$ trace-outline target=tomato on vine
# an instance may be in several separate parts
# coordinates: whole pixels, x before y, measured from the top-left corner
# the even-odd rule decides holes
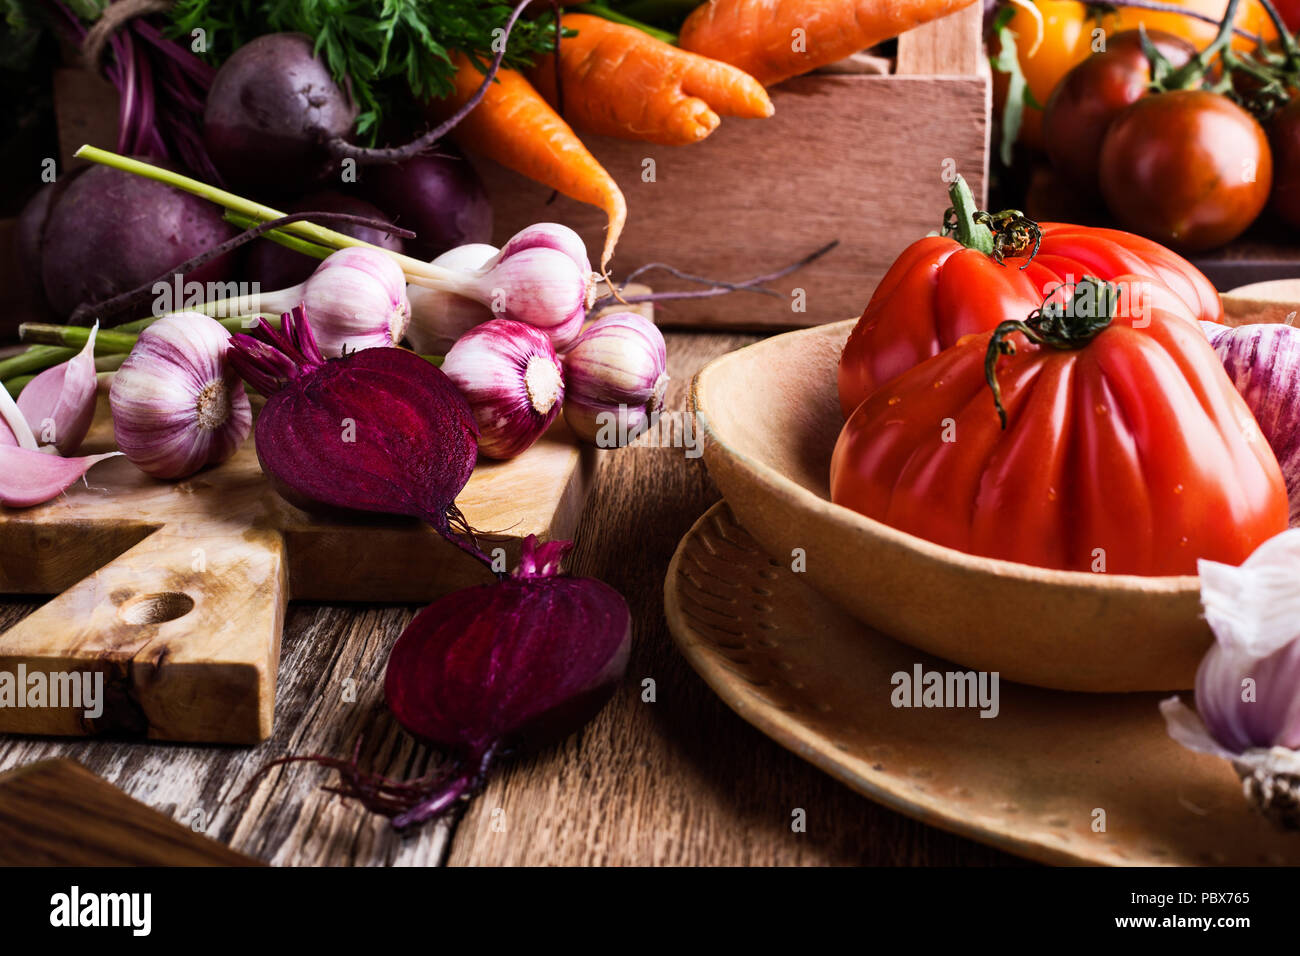
[[[1096,192],[1101,144],[1112,121],[1128,106],[1149,93],[1155,76],[1148,49],[1155,49],[1161,56],[1156,62],[1175,68],[1185,66],[1196,53],[1196,48],[1180,37],[1158,31],[1147,31],[1145,44],[1141,31],[1127,31],[1108,38],[1105,50],[1086,59],[1068,72],[1053,93],[1047,104],[1043,124],[1045,150],[1054,168],[1075,184],[1091,192]]]

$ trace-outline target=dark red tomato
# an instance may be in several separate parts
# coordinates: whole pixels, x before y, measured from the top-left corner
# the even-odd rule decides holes
[[[1111,123],[1126,107],[1147,94],[1152,78],[1150,63],[1142,48],[1140,32],[1126,31],[1108,38],[1104,52],[1095,53],[1069,71],[1053,92],[1046,106],[1043,127],[1044,147],[1055,169],[1077,185],[1092,190],[1096,190],[1101,144]],[[1149,30],[1148,36],[1157,49],[1175,67],[1182,67],[1197,52],[1190,42],[1168,33]]]
[[[1040,250],[1031,261],[1010,255],[1000,264],[979,250],[966,248],[953,238],[925,237],[906,248],[880,282],[845,345],[839,366],[838,385],[842,411],[846,417],[875,389],[953,344],[969,333],[987,332],[1006,319],[1023,319],[1042,304],[1047,294],[1063,283],[1073,283],[1087,275],[1107,279],[1126,274],[1149,276],[1172,292],[1187,315],[1205,321],[1222,322],[1223,308],[1214,286],[1195,266],[1163,246],[1137,235],[1117,230],[1044,222]]]
[[[1300,99],[1293,99],[1287,106],[1276,114],[1270,124],[1270,139],[1274,163],[1274,179],[1271,205],[1276,214],[1289,225],[1300,228]],[[1300,0],[1297,0],[1297,9],[1300,9]]]
[[[1187,253],[1218,247],[1241,234],[1258,217],[1269,197],[1273,173],[1272,157],[1264,130],[1250,114],[1223,96],[1204,90],[1182,90],[1141,98],[1114,119],[1103,142],[1099,177],[1102,194],[1112,215],[1127,228]]]
[[[1202,331],[1182,314],[1157,306],[1138,317],[1113,308],[1109,320],[1078,335],[1068,348],[1030,344],[1019,330],[1007,339],[1015,354],[1000,356],[993,370],[1007,418],[1003,428],[984,368],[993,332],[970,336],[876,391],[849,416],[832,454],[830,487],[832,501],[903,531],[967,553],[1054,569],[1149,575],[1195,574],[1198,557],[1237,564],[1288,524],[1287,493],[1277,460]]]

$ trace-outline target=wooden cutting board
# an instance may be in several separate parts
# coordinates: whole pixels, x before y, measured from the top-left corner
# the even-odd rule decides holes
[[[0,732],[63,735],[126,735],[178,741],[256,743],[271,733],[281,627],[288,600],[424,603],[449,591],[491,579],[488,571],[426,526],[405,518],[331,519],[307,514],[281,500],[262,475],[251,438],[230,461],[181,482],[154,481],[121,457],[99,464],[60,498],[32,509],[0,509],[0,593],[59,594],[0,637]],[[597,450],[579,445],[561,419],[531,450],[511,462],[480,462],[457,502],[472,527],[490,533],[479,540],[485,551],[500,547],[512,568],[524,536],[571,537],[595,474]],[[114,448],[104,386],[85,454]],[[19,706],[3,697],[7,671],[11,688],[23,677],[28,691],[22,703],[41,704],[34,690],[45,683],[44,706]],[[73,696],[73,678],[103,705],[92,709]]]

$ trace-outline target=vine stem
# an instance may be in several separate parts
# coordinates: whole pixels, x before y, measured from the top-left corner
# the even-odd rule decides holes
[[[1300,68],[1300,46],[1298,46],[1294,35],[1288,28],[1272,0],[1259,0],[1278,33],[1288,67],[1292,69]]]
[[[1179,15],[1218,26],[1222,22],[1220,18],[1194,11],[1174,3],[1168,3],[1161,0],[1106,0],[1106,2],[1093,5],[1099,7],[1132,8]],[[1262,42],[1262,36],[1234,26],[1233,33],[1258,45]]]
[[[1231,42],[1236,15],[1241,0],[1229,0],[1217,33],[1213,41],[1204,49],[1200,51],[1182,67],[1172,72],[1166,79],[1165,88],[1171,90],[1187,89],[1192,83],[1198,82],[1203,78],[1212,57]]]

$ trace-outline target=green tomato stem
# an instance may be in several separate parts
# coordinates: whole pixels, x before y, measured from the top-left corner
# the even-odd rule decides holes
[[[1233,37],[1234,23],[1241,0],[1230,0],[1214,40],[1204,49],[1200,51],[1183,66],[1169,74],[1164,85],[1167,91],[1187,89],[1201,83],[1213,57],[1230,43]]]
[[[949,189],[949,195],[952,205],[949,211],[949,220],[953,227],[957,241],[967,248],[975,249],[991,257],[995,251],[994,235],[990,228],[977,220],[978,208],[971,189],[962,176],[958,175]]]

